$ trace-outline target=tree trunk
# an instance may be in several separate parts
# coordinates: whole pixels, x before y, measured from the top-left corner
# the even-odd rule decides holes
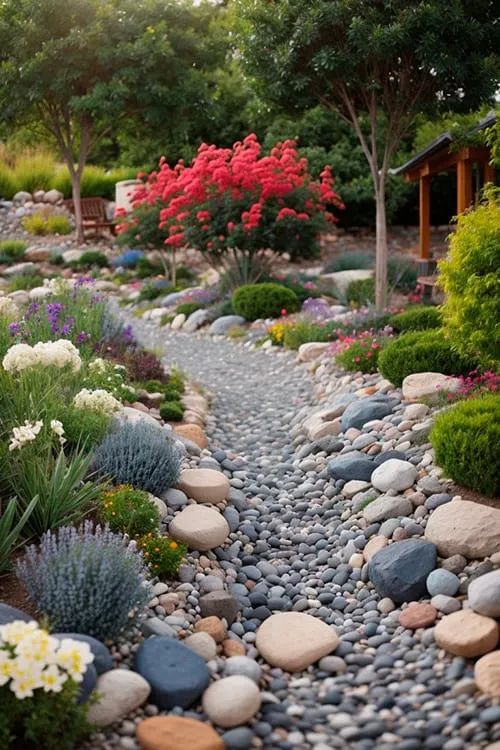
[[[375,278],[375,301],[377,310],[382,311],[386,305],[387,299],[387,260],[388,256],[387,235],[386,207],[385,202],[385,176],[380,174],[378,182],[375,186],[376,216],[376,255]]]
[[[78,243],[84,243],[83,221],[81,205],[81,173],[74,171],[71,175],[72,191],[72,196],[74,207],[74,213],[77,238]]]

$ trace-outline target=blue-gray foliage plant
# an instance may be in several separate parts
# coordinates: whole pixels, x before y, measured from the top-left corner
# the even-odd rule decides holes
[[[101,640],[113,638],[133,624],[151,597],[151,590],[142,556],[133,546],[126,546],[122,536],[87,520],[79,528],[64,526],[56,532],[49,531],[41,537],[40,545],[31,545],[24,556],[17,564],[17,572],[38,610],[49,619],[51,629],[61,632],[75,632],[90,635]]]
[[[135,423],[124,422],[114,431],[110,432],[95,451],[93,469],[101,476],[106,477],[117,484],[129,484],[136,488],[150,492],[157,496],[175,484],[180,472],[181,456],[172,439],[167,436],[163,430],[142,421]]]

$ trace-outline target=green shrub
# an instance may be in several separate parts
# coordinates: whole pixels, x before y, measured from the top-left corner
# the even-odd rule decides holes
[[[52,234],[66,235],[72,232],[72,228],[69,219],[65,216],[55,214],[51,214],[46,216],[41,213],[36,213],[32,215],[23,217],[22,222],[23,228],[31,234],[41,236]]]
[[[179,401],[173,400],[169,400],[161,404],[160,409],[160,414],[161,418],[165,421],[182,421],[184,410],[182,405]]]
[[[415,305],[407,308],[406,310],[391,317],[388,324],[397,332],[416,331],[426,330],[441,327],[442,323],[442,316],[440,310],[436,306]]]
[[[6,200],[11,200],[16,192],[16,187],[13,175],[11,169],[4,165],[0,163],[0,197]]]
[[[70,234],[72,230],[72,226],[69,220],[66,216],[56,214],[52,214],[47,217],[46,223],[47,225],[47,234],[54,234],[65,235]]]
[[[478,359],[482,365],[496,371],[500,370],[500,328],[498,324],[500,307],[500,190],[487,192],[486,201],[474,209],[459,216],[457,230],[451,238],[449,257],[439,263],[440,278],[446,297],[442,310],[445,330],[456,349],[465,357]]]
[[[139,294],[138,301],[151,301],[156,299],[164,293],[164,289],[151,283],[147,283],[142,286]]]
[[[187,318],[194,312],[201,309],[201,305],[195,302],[187,302],[179,304],[176,308],[176,314],[184,314]]]
[[[138,541],[138,548],[143,554],[144,559],[152,574],[162,579],[170,577],[176,573],[187,551],[187,546],[168,537],[149,533]]]
[[[325,342],[329,340],[329,335],[326,328],[317,323],[302,321],[298,321],[290,325],[284,326],[283,333],[283,342],[286,347],[296,351],[302,344],[312,342]]]
[[[30,152],[27,151],[16,158],[15,166],[12,172],[16,191],[25,191],[29,193],[33,193],[39,190],[47,191],[52,187],[55,173],[55,164],[53,155],[44,151]]]
[[[355,307],[360,307],[367,306],[374,303],[375,297],[375,282],[374,278],[353,280],[348,286],[346,292],[346,299],[347,303]]]
[[[163,392],[165,401],[171,402],[180,401],[181,396],[181,392],[177,388],[173,386],[167,386]]]
[[[187,378],[185,373],[181,371],[178,367],[172,367],[169,372],[168,375],[167,389],[176,389],[182,394],[185,389],[185,383]]]
[[[324,273],[330,273],[348,270],[370,269],[374,267],[375,259],[373,253],[362,251],[350,251],[352,252],[347,252],[329,262],[325,267]]]
[[[414,332],[404,334],[388,344],[379,355],[379,368],[382,374],[392,383],[396,386],[401,386],[404,378],[411,374],[421,372],[437,372],[447,375],[463,375],[474,369],[474,363],[463,358],[453,349],[441,330]]]
[[[141,257],[138,262],[136,268],[136,272],[138,277],[142,279],[152,276],[156,275],[163,274],[163,267],[159,264],[152,263],[147,257]]]
[[[9,278],[8,291],[11,292],[21,290],[29,290],[43,285],[43,277],[36,271],[31,271],[20,274],[17,274]]]
[[[110,427],[111,417],[101,412],[86,410],[88,409],[77,409],[71,406],[67,406],[58,416],[63,425],[68,449],[75,449],[79,446],[89,450],[94,446],[102,442]]]
[[[430,439],[435,451],[437,463],[445,470],[446,474],[459,484],[485,494],[496,496],[500,495],[500,393],[484,395],[480,397],[458,403],[438,416],[430,434]]]
[[[377,371],[377,367],[378,359],[381,348],[381,342],[371,335],[367,334],[354,341],[336,356],[336,361],[340,366],[349,371],[367,373],[373,373]]]
[[[42,236],[47,234],[47,226],[46,217],[39,213],[34,214],[29,216],[23,216],[21,223],[24,229],[30,233],[30,234]]]
[[[299,308],[299,302],[296,294],[291,290],[281,285],[273,283],[243,285],[236,290],[232,297],[232,305],[235,313],[242,316],[248,320],[255,320],[265,318],[275,318],[281,316],[283,309],[288,313],[296,312]]]
[[[0,241],[0,262],[5,262],[10,263],[19,261],[23,258],[27,245],[25,242],[13,239],[9,239]]]
[[[90,250],[83,253],[83,254],[78,261],[75,261],[75,266],[84,268],[93,266],[104,267],[108,266],[108,260],[106,256],[103,252],[96,250]]]
[[[99,512],[101,520],[110,527],[113,532],[126,533],[133,538],[141,537],[158,529],[160,521],[160,514],[158,509],[147,493],[141,490],[137,490],[129,485],[119,485],[105,492],[99,505]]]

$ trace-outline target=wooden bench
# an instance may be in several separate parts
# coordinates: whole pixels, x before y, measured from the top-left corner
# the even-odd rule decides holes
[[[87,229],[94,229],[98,234],[100,230],[108,229],[112,235],[116,235],[116,227],[114,222],[107,219],[105,207],[105,201],[101,198],[81,198],[81,205],[83,227],[84,231]],[[74,214],[74,200],[64,200],[64,204],[69,211]]]
[[[419,276],[417,279],[417,284],[422,287],[423,292],[422,297],[424,301],[429,302],[432,300],[434,291],[437,281],[437,275],[432,275],[430,276]]]

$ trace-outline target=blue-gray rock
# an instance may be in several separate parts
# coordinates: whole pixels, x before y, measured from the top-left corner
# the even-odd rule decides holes
[[[183,326],[183,330],[187,332],[192,333],[208,321],[210,314],[207,309],[202,308],[191,313],[186,321]]]
[[[237,727],[239,728],[232,729],[226,732],[222,735],[222,739],[225,745],[228,750],[249,750],[253,741],[254,733],[248,727]]]
[[[239,326],[244,324],[246,320],[242,317],[237,315],[226,315],[218,318],[209,326],[209,334],[214,335],[226,335],[231,328],[235,326]]]
[[[431,597],[439,594],[443,594],[447,596],[454,596],[460,587],[460,580],[455,574],[447,570],[441,568],[437,568],[430,573],[426,582],[427,589]]]
[[[390,459],[396,459],[404,461],[408,460],[407,459],[406,454],[400,451],[394,449],[381,453],[377,454],[373,460],[374,464],[378,466]]]
[[[17,620],[21,620],[25,622],[29,622],[35,619],[24,612],[16,608],[4,603],[0,602],[0,625],[4,625]]]
[[[429,574],[436,567],[437,553],[435,545],[429,542],[417,539],[409,539],[392,543],[375,554],[369,562],[369,577],[380,595],[389,598],[398,603],[417,600],[426,594],[426,581]]]
[[[500,618],[500,570],[494,570],[472,580],[468,588],[468,596],[470,605],[474,611],[480,614],[494,618]]]
[[[108,648],[103,643],[91,636],[78,633],[52,633],[53,636],[61,640],[64,638],[70,638],[74,640],[88,644],[92,653],[94,656],[94,660],[93,664],[98,675],[103,673],[112,669],[113,665],[111,654]]]
[[[452,496],[447,493],[438,493],[429,496],[426,501],[425,505],[429,510],[433,510],[440,506],[449,502],[452,500]]]
[[[397,405],[398,401],[394,399],[382,395],[376,397],[360,399],[348,405],[342,416],[342,429],[344,432],[351,427],[360,428],[366,423],[372,420],[381,419],[391,413],[393,408]]]
[[[335,479],[342,479],[346,481],[353,480],[358,480],[369,481],[372,474],[376,467],[372,460],[368,459],[364,453],[356,451],[352,451],[331,460],[327,466],[329,474]]]
[[[204,659],[192,650],[173,639],[162,636],[148,638],[142,643],[137,652],[134,661],[134,669],[151,685],[151,692],[150,701],[162,709],[170,709],[176,706],[183,708],[188,708],[195,703],[209,684],[210,674]]]
[[[77,700],[79,704],[86,702],[89,698],[96,685],[98,674],[94,665],[95,664],[89,664],[83,676],[83,678],[79,685]]]
[[[216,616],[220,618],[225,618],[229,626],[235,621],[240,608],[238,601],[227,591],[212,591],[199,598],[199,602],[200,610],[202,617]]]

